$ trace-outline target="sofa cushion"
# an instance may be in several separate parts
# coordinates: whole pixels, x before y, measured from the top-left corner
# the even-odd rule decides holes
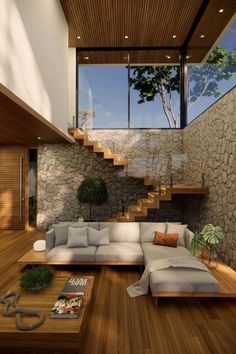
[[[89,227],[88,230],[88,243],[91,245],[99,246],[100,245],[105,245],[109,244],[109,228],[101,229],[103,230],[98,231],[94,229]]]
[[[68,248],[67,245],[61,245],[55,247],[48,252],[47,251],[46,256],[48,261],[69,262],[94,262],[95,260],[96,247],[94,246],[83,247],[73,248]]]
[[[141,222],[140,224],[141,242],[141,243],[148,242],[153,242],[154,238],[154,235],[155,231],[162,232],[160,233],[165,233],[166,227],[166,223],[158,222]]]
[[[97,248],[96,257],[96,261],[102,261],[133,262],[143,262],[143,254],[142,249],[140,243],[132,242],[110,242],[110,244],[105,246],[100,246]]]
[[[208,272],[202,271],[197,269],[175,268],[169,268],[152,272],[150,275],[150,287],[152,292],[218,292],[220,289],[218,281]]]
[[[68,238],[67,247],[71,248],[78,247],[88,247],[88,227],[80,228],[82,227],[76,227],[68,226]]]
[[[68,235],[68,224],[64,223],[66,224],[57,224],[53,225],[54,232],[55,234],[55,246],[62,245],[60,244],[65,244],[67,243]]]
[[[144,259],[145,265],[149,262],[158,259],[172,257],[185,256],[187,256],[191,255],[189,251],[184,247],[181,246],[177,246],[177,248],[168,247],[164,246],[154,245],[151,243],[143,243],[142,246],[143,251],[144,255]]]
[[[110,242],[140,242],[140,227],[139,223],[133,222],[121,222],[117,223],[107,222],[100,222],[100,230],[109,227],[109,236]]]
[[[178,238],[177,244],[184,247],[186,246],[185,239],[185,235],[187,227],[187,225],[181,225],[170,223],[167,222],[167,226],[166,233],[170,234],[173,233],[177,233],[179,235]]]

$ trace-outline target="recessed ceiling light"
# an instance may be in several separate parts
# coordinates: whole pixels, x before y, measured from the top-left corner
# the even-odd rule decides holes
[[[128,35],[125,35],[124,38],[127,39],[128,39]]]
[[[36,138],[39,140],[43,139],[39,136],[39,137]]]
[[[175,38],[178,36],[174,34],[172,37]]]
[[[186,59],[189,59],[190,57],[191,56],[186,56]]]
[[[201,37],[199,38],[204,38],[206,36],[203,34],[199,36]]]
[[[87,56],[82,58],[85,60],[89,60],[89,57]]]
[[[79,39],[81,39],[81,37],[79,36],[76,37]]]
[[[224,10],[222,7],[219,11],[219,13],[222,13]]]
[[[167,59],[171,59],[171,56],[167,55],[166,56]]]

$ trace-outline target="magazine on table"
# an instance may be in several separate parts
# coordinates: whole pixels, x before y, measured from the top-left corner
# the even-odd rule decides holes
[[[84,295],[85,290],[87,283],[88,278],[71,278],[66,281],[61,293],[62,294],[64,295],[73,293],[74,294],[80,295]]]
[[[50,313],[50,318],[78,318],[78,315],[80,311],[82,305],[83,297],[82,295],[72,294],[60,294],[57,299]]]

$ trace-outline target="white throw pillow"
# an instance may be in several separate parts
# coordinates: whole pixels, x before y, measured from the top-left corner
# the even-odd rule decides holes
[[[96,230],[92,228],[88,227],[88,239],[89,245],[93,245],[97,246],[102,245],[108,245],[109,243],[109,228],[105,228],[99,231]]]
[[[67,247],[71,248],[74,247],[88,247],[88,227],[83,228],[77,227],[76,228],[69,226],[68,229],[68,238]]]
[[[178,234],[178,238],[177,245],[181,246],[186,247],[185,237],[186,231],[188,225],[181,225],[167,222],[167,228],[166,233],[169,234],[177,233]]]

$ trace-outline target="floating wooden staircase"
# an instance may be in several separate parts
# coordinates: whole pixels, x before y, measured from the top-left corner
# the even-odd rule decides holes
[[[140,175],[140,171],[131,168],[131,171],[128,170],[128,160],[121,158],[120,154],[114,153],[107,147],[103,147],[98,141],[91,138],[88,133],[80,131],[80,129],[70,128],[69,132],[74,138],[77,141],[88,149],[98,154],[102,154],[103,158],[106,160],[111,160],[114,166],[123,167],[125,173],[143,181],[144,185],[149,186],[153,189],[159,191],[150,191],[146,198],[138,199],[137,203],[132,205],[128,205],[128,211],[123,212],[118,212],[114,218],[110,218],[109,221],[117,222],[134,221],[136,217],[147,217],[149,209],[160,209],[160,202],[165,201],[171,201],[174,194],[184,195],[188,194],[190,195],[194,194],[201,195],[205,195],[209,193],[208,188],[204,188],[196,186],[180,185],[174,185],[173,187],[167,186],[161,186],[161,188],[156,188],[156,181],[149,177],[144,177]]]
[[[73,136],[75,140],[79,141],[79,143],[87,148],[92,151],[98,154],[102,154],[104,159],[107,160],[111,160],[114,166],[117,166],[122,167],[127,170],[128,166],[128,160],[124,159],[121,158],[120,154],[113,153],[108,147],[104,147],[100,145],[100,143],[96,140],[92,139],[86,132],[83,132],[79,129],[69,128],[69,133]]]
[[[172,196],[177,194],[182,195],[207,195],[209,192],[208,188],[198,187],[199,186],[177,185],[172,186],[174,187],[166,186],[162,186],[158,192],[153,191],[148,193],[147,198],[138,199],[137,203],[132,205],[128,206],[128,211],[122,214],[122,212],[118,212],[115,218],[110,218],[109,221],[118,222],[130,222],[135,221],[135,217],[147,217],[149,209],[160,209],[160,202],[165,201],[172,201]],[[149,186],[151,182],[150,179],[147,179],[146,182]],[[144,178],[144,184],[145,180]]]

